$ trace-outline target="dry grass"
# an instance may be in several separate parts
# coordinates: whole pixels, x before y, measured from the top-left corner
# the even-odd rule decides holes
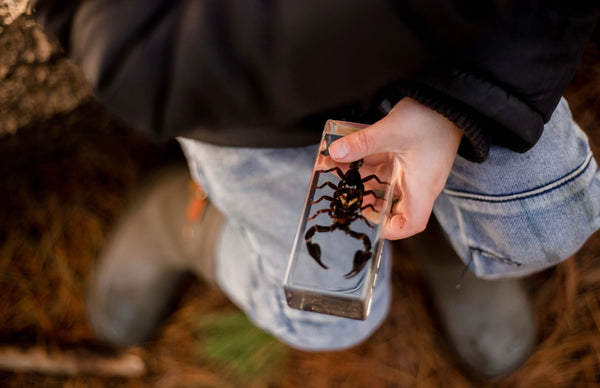
[[[310,353],[288,350],[288,357],[280,374],[265,382],[260,379],[242,382],[232,378],[228,368],[207,358],[198,336],[198,318],[208,314],[236,311],[221,292],[193,280],[188,284],[176,309],[156,338],[135,351],[142,357],[148,368],[148,374],[142,378],[128,379],[87,375],[67,377],[8,371],[0,372],[0,385],[8,387],[147,387],[225,387],[229,386],[334,387],[579,387],[596,386],[600,380],[600,235],[596,233],[575,257],[553,269],[530,279],[531,292],[535,302],[540,331],[537,350],[521,370],[501,381],[482,382],[462,370],[439,334],[415,267],[410,258],[397,246],[394,275],[394,299],[391,313],[381,328],[364,344],[342,352]],[[140,140],[93,103],[84,99],[76,109],[28,123],[13,135],[0,137],[3,205],[0,210],[0,344],[41,347],[51,352],[64,350],[107,352],[99,345],[85,322],[83,300],[87,276],[110,228],[125,206],[127,196],[145,175],[157,165],[178,158],[169,146],[156,146]],[[568,94],[574,112],[590,135],[597,152],[600,139],[598,115],[600,111],[597,60],[584,63]],[[70,83],[79,78],[70,75]]]

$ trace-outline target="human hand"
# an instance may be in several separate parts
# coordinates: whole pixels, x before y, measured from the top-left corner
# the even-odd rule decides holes
[[[410,98],[404,98],[398,102],[385,118],[364,129],[341,138],[330,145],[329,154],[336,162],[351,162],[374,154],[393,152],[399,156],[401,171],[397,181],[400,198],[392,210],[392,214],[384,228],[384,237],[391,240],[406,238],[423,231],[431,214],[434,201],[441,192],[445,184],[455,158],[463,133],[456,125],[440,114]]]

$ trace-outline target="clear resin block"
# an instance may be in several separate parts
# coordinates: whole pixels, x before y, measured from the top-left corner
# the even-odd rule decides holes
[[[394,153],[372,155],[353,163],[337,163],[329,156],[328,146],[337,139],[361,129],[367,125],[330,120],[326,123],[298,229],[288,265],[284,286],[287,302],[293,308],[356,319],[367,319],[383,248],[382,227],[389,216],[394,188],[400,166]]]

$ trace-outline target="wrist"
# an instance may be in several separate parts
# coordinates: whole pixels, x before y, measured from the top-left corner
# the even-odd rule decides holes
[[[431,148],[435,151],[456,154],[463,136],[463,132],[459,127],[446,117],[434,110],[409,97],[405,97],[395,105],[388,115],[390,122],[397,124],[397,128],[396,133],[401,139],[402,148],[406,150],[414,149],[419,151],[423,148]]]

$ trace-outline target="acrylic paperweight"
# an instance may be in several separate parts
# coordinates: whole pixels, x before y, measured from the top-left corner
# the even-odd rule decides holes
[[[287,269],[284,286],[287,303],[292,308],[362,320],[368,317],[383,246],[382,227],[389,216],[395,183],[399,170],[399,163],[394,153],[377,154],[351,163],[337,163],[329,156],[328,149],[329,145],[340,138],[367,126],[362,124],[330,120],[326,123],[310,182],[308,191]]]

